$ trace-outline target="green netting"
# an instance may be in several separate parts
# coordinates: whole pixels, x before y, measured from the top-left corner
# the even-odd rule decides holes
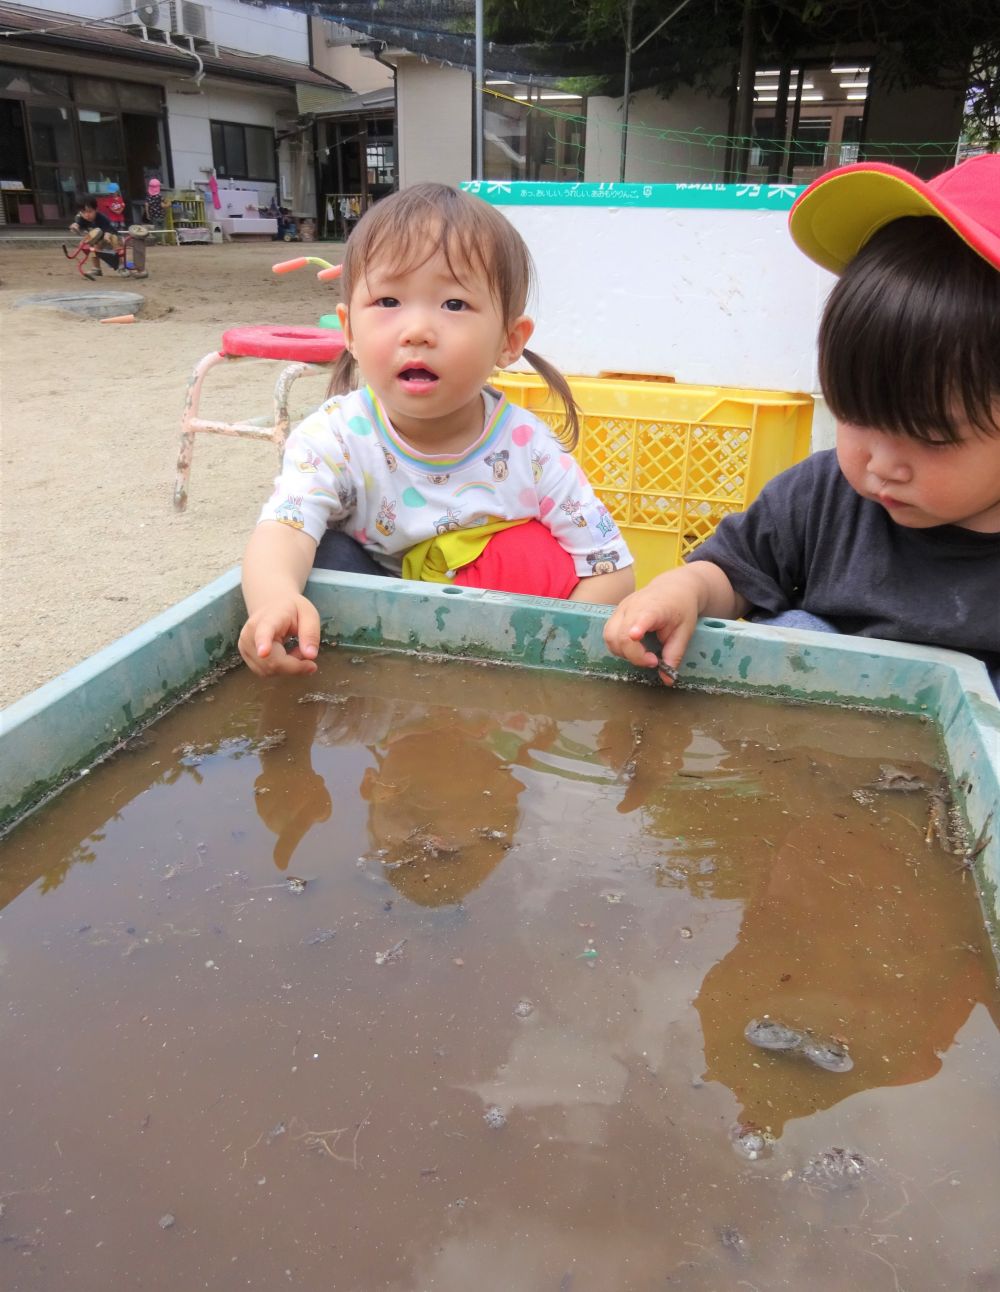
[[[404,47],[408,50],[446,64],[470,69],[475,66],[475,0],[275,0],[283,7],[343,25],[371,40]],[[552,80],[553,67],[575,63],[576,43],[548,42],[544,45],[516,44],[499,44],[486,40],[483,47],[484,67],[487,74],[513,73],[547,82]]]
[[[833,144],[818,143],[810,138],[794,138],[786,142],[696,130],[678,130],[652,126],[633,119],[626,128],[609,120],[602,121],[605,154],[617,156],[623,130],[627,134],[628,180],[669,183],[700,181],[720,182],[733,177],[733,169],[745,158],[747,179],[771,178],[778,182],[805,182],[830,169],[858,161],[887,162],[920,172],[934,173],[959,160],[962,152],[954,139],[938,141],[869,141]],[[538,174],[500,172],[501,158],[487,156],[487,178],[504,178],[577,180],[583,178],[587,116],[520,99],[516,103],[531,117],[530,129],[544,136],[546,145]],[[483,93],[493,99],[514,101],[502,93],[487,88]],[[608,146],[607,139],[613,135],[616,143]]]

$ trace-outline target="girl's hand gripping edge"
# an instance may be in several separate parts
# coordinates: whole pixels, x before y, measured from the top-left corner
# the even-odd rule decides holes
[[[309,675],[316,672],[320,635],[320,617],[315,607],[304,595],[298,594],[288,600],[274,601],[259,608],[249,617],[240,634],[238,645],[243,660],[256,675],[263,677],[285,674]]]

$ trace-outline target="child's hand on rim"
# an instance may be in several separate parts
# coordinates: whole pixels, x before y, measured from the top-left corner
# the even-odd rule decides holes
[[[604,641],[612,653],[641,667],[658,668],[662,682],[672,685],[699,618],[707,614],[731,620],[747,613],[750,604],[735,591],[724,572],[712,562],[695,560],[688,564],[660,575],[621,602],[604,626]],[[659,656],[645,647],[642,639],[653,632],[662,644]]]
[[[660,673],[661,679],[671,684],[697,623],[699,608],[698,588],[683,570],[677,570],[658,577],[645,587],[627,596],[616,608],[604,627],[604,641],[611,653],[641,667],[658,669],[665,664],[668,668]],[[650,650],[643,640],[650,633],[655,634],[662,646],[659,655]]]
[[[317,610],[304,595],[299,594],[290,599],[266,604],[249,617],[240,634],[238,646],[242,658],[252,672],[261,677],[280,675],[312,675],[317,669],[316,659],[320,642],[320,619]]]

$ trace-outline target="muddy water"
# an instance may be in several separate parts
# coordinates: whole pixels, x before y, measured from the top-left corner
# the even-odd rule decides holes
[[[613,1292],[623,1289],[923,1289],[1000,1287],[1000,1035],[995,970],[971,883],[953,857],[926,841],[928,795],[875,788],[888,764],[933,784],[940,753],[932,730],[916,721],[683,694],[550,675],[330,651],[317,678],[264,687],[239,671],[168,718],[0,843],[0,1284],[7,1292],[274,1289]],[[850,1054],[849,1071],[826,1071],[799,1049],[762,1050],[743,1036],[752,1019],[771,1021]]]

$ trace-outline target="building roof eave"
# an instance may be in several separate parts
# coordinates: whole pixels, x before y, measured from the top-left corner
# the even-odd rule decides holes
[[[350,86],[306,65],[265,56],[260,57],[207,44],[196,46],[193,51],[167,42],[144,40],[126,28],[107,25],[95,28],[82,20],[73,22],[74,16],[0,3],[0,25],[7,35],[3,51],[5,57],[16,56],[18,50],[63,51],[100,57],[115,57],[145,66],[155,65],[171,73],[185,75],[191,70],[194,56],[203,65],[206,76],[268,84],[291,89],[297,84],[309,84],[350,93]],[[59,23],[55,29],[47,27],[45,23]]]

